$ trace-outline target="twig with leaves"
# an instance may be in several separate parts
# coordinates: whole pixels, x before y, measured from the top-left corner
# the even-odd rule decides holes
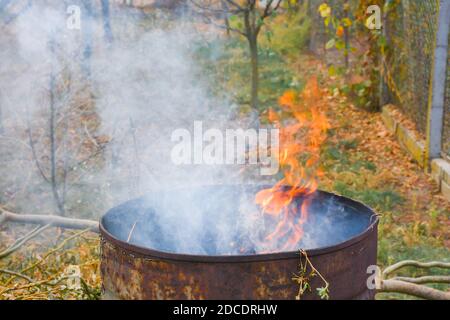
[[[311,291],[312,289],[309,282],[312,278],[317,276],[321,279],[324,284],[324,286],[316,289],[318,294],[321,299],[329,299],[329,284],[326,280],[321,274],[314,266],[311,262],[305,250],[300,250],[300,259],[299,270],[298,274],[294,274],[292,280],[299,284],[299,290],[295,300],[301,300],[302,295],[307,291]]]

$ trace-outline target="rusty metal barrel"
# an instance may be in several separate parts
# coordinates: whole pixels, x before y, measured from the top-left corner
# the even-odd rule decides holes
[[[126,234],[134,227],[130,216],[137,215],[150,203],[141,199],[132,200],[112,209],[103,216],[100,223],[101,240],[101,272],[103,280],[104,298],[109,299],[143,299],[147,300],[162,299],[217,299],[224,300],[271,299],[280,300],[297,298],[299,291],[299,284],[294,277],[310,275],[312,265],[323,277],[315,276],[307,278],[311,290],[302,293],[301,300],[321,299],[316,290],[325,286],[324,278],[329,285],[329,298],[338,300],[345,299],[374,299],[375,292],[367,287],[368,267],[376,264],[377,254],[377,234],[378,218],[370,208],[354,200],[317,190],[316,201],[323,202],[332,199],[358,216],[358,225],[349,238],[332,245],[301,251],[267,253],[263,254],[223,255],[193,254],[165,251],[130,242]],[[312,264],[307,266],[306,272],[301,272],[300,267],[305,261],[305,254]],[[336,225],[336,230],[343,227],[343,223]]]

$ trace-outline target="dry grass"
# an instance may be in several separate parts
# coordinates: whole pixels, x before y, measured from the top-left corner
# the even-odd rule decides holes
[[[23,300],[56,299],[95,299],[99,297],[100,289],[99,262],[99,240],[97,235],[83,231],[67,231],[51,228],[42,233],[11,255],[0,260],[0,299]],[[0,251],[12,244],[15,240],[29,231],[29,227],[16,227],[0,230],[0,237],[2,240]],[[81,278],[71,277],[74,271],[79,271]],[[11,270],[21,276],[8,273]]]

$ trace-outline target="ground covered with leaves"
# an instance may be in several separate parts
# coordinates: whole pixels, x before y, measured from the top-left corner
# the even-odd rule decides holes
[[[321,188],[359,200],[374,208],[380,216],[378,265],[385,267],[401,260],[412,259],[421,261],[444,260],[450,258],[450,204],[439,192],[437,186],[428,174],[403,150],[398,142],[385,126],[379,112],[371,112],[356,107],[350,99],[339,90],[346,79],[329,76],[327,67],[314,57],[304,56],[297,63],[298,72],[306,77],[320,73],[322,85],[327,89],[329,102],[327,112],[331,127],[328,133],[328,139],[322,151],[322,157],[325,173],[321,179]],[[405,298],[405,296],[394,294],[380,294],[378,298]],[[408,270],[402,275],[413,276],[421,276],[417,271]],[[446,286],[436,286],[442,290]]]

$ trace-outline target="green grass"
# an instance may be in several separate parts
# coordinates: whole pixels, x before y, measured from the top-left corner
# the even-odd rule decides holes
[[[348,171],[356,173],[360,173],[362,169],[366,169],[372,172],[376,172],[377,168],[374,163],[364,159],[364,155],[359,153],[356,150],[359,143],[355,140],[344,140],[335,145],[330,145],[324,146],[322,153],[322,157],[324,165],[327,170],[332,170],[338,172],[343,172]],[[351,158],[350,155],[351,153],[353,153]]]
[[[350,187],[345,183],[340,181],[336,181],[333,188],[338,193],[344,196],[358,200],[368,205],[369,206],[379,210],[386,211],[392,210],[397,205],[403,203],[404,199],[400,195],[394,191],[390,190],[377,190],[368,188],[363,190],[356,190]]]

